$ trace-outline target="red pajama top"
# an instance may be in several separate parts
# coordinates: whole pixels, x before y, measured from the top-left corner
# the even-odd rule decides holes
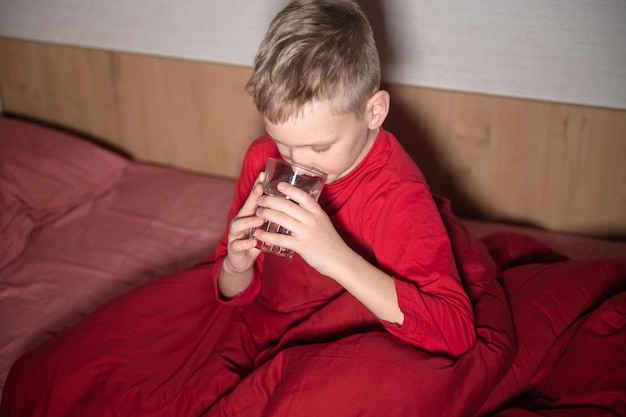
[[[353,332],[373,324],[382,325],[393,335],[415,346],[431,352],[457,356],[469,349],[475,342],[473,308],[461,284],[447,233],[427,184],[421,172],[392,134],[381,128],[374,144],[362,162],[347,176],[325,186],[319,200],[338,232],[350,247],[374,265],[394,278],[400,307],[405,317],[402,327],[379,321],[334,280],[320,274],[296,255],[290,260],[263,253],[256,259],[254,280],[244,292],[224,302],[240,306],[248,326],[274,340],[265,343],[277,344],[304,321],[308,323],[307,334],[318,325],[320,337]],[[273,141],[266,135],[252,143],[246,154],[230,212],[228,225],[239,211],[259,173],[263,171],[268,157],[281,158]],[[217,287],[217,276],[227,252],[227,229],[217,249],[213,278]]]

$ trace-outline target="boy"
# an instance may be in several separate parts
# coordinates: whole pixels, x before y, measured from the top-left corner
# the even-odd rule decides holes
[[[423,176],[392,135],[381,128],[389,110],[390,94],[379,89],[380,77],[379,59],[369,22],[353,1],[303,1],[291,2],[274,18],[260,47],[247,88],[264,120],[268,136],[255,140],[247,153],[231,213],[230,229],[222,239],[214,275],[222,301],[239,305],[258,304],[246,320],[252,333],[269,346],[276,344],[293,323],[299,323],[347,290],[392,333],[415,346],[434,352],[457,356],[469,349],[475,341],[472,306],[460,283],[447,235]],[[281,198],[262,195],[262,171],[268,157],[280,158],[327,174],[326,186],[318,203],[306,193],[284,183],[281,191],[298,204]],[[295,250],[299,257],[287,260],[264,254],[255,248],[256,239]],[[258,227],[268,220],[281,224],[292,232],[291,236],[272,233],[257,229],[253,239],[247,238],[250,228]],[[286,313],[269,326],[270,312]],[[368,317],[358,325],[374,325]]]

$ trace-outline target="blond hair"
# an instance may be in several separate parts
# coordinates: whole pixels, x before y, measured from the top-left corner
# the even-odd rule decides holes
[[[357,4],[347,0],[296,0],[288,4],[272,21],[261,44],[255,60],[253,73],[245,88],[253,96],[254,102],[262,116],[274,123],[284,122],[300,114],[307,103],[328,100],[332,103],[333,111],[338,114],[354,113],[358,118],[362,118],[368,100],[380,85],[380,61],[369,22]]]

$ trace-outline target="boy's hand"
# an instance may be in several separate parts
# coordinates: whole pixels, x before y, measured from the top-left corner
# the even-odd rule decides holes
[[[232,221],[230,227],[228,235],[228,254],[224,262],[224,267],[228,273],[240,273],[245,272],[250,269],[261,252],[256,248],[256,239],[249,239],[249,232],[251,228],[261,227],[264,222],[263,219],[255,215],[259,198],[263,193],[263,189],[262,184],[265,174],[262,172],[257,179],[248,197],[240,210]]]
[[[262,196],[258,201],[259,207],[256,212],[258,217],[277,223],[290,231],[292,235],[285,235],[257,229],[254,236],[261,241],[291,249],[298,253],[305,261],[319,272],[325,275],[331,275],[330,267],[334,264],[332,260],[342,256],[345,250],[350,250],[338,233],[331,222],[328,216],[317,202],[307,193],[287,183],[279,183],[278,190],[289,197],[290,201],[282,197]]]

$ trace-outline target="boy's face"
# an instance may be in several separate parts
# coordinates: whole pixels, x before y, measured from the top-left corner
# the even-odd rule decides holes
[[[353,114],[338,115],[333,113],[330,102],[325,101],[311,103],[305,107],[302,114],[283,123],[274,124],[265,119],[265,127],[268,134],[275,142],[281,155],[287,161],[326,174],[328,184],[349,174],[363,159],[367,154],[375,139],[377,131],[368,129],[367,117],[360,120]]]

